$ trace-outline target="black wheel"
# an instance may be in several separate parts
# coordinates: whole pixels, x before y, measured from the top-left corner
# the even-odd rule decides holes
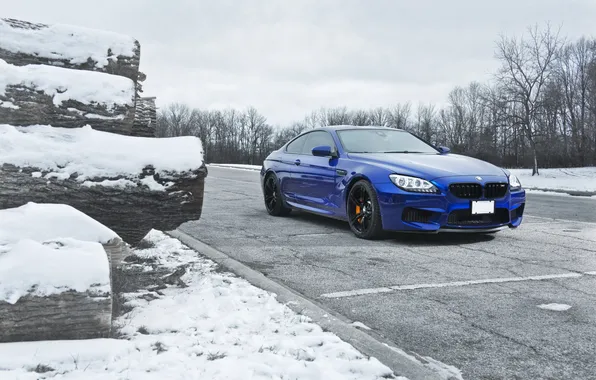
[[[376,193],[374,189],[370,183],[364,180],[360,180],[353,185],[348,194],[347,207],[347,214],[350,227],[353,232],[357,237],[365,239],[374,239],[380,237],[383,231],[382,226],[381,216]]]
[[[285,206],[283,202],[282,196],[280,191],[277,178],[275,174],[272,173],[267,175],[264,185],[264,199],[267,212],[271,215],[276,216],[284,216],[290,213],[291,209]]]

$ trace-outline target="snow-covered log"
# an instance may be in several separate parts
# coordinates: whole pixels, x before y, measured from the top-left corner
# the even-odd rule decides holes
[[[135,246],[151,229],[171,230],[188,221],[200,219],[203,204],[204,182],[207,172],[204,162],[201,141],[195,137],[156,138],[124,136],[94,130],[89,127],[73,129],[42,126],[17,127],[0,124],[0,208],[17,207],[29,202],[68,204],[96,220],[115,232],[127,243]]]
[[[140,46],[139,42],[131,37],[111,32],[59,24],[50,25],[34,23],[11,19],[0,19],[0,58],[9,63],[20,66],[32,64],[41,64],[73,69],[95,71],[123,76],[137,82],[139,76]]]
[[[42,242],[59,237],[66,237],[84,241],[96,242],[102,244],[112,270],[121,264],[124,257],[129,254],[129,250],[125,242],[116,233],[92,218],[69,205],[52,203],[42,204],[31,202],[19,207],[0,210],[0,241],[7,230],[11,233],[9,237],[5,235],[5,239],[19,240],[28,239]]]
[[[37,205],[28,205],[19,210],[0,210],[0,301],[0,342],[45,340],[86,339],[110,336],[112,315],[112,296],[109,261],[102,244],[94,241],[79,240],[69,236],[79,235],[93,240],[101,237],[105,232],[97,229],[89,229],[89,223],[75,226],[81,219],[72,220],[72,231],[67,235],[58,234],[61,227],[46,224],[54,219],[52,215],[44,217],[43,213],[56,211],[45,208],[34,210]],[[10,220],[17,222],[11,226]],[[42,216],[38,220],[33,216]]]
[[[40,124],[48,124],[59,127],[74,128],[90,125],[95,129],[127,135],[131,135],[135,113],[135,83],[127,78],[103,73],[68,69],[44,65],[15,66],[0,59],[0,119],[4,123],[22,126]]]

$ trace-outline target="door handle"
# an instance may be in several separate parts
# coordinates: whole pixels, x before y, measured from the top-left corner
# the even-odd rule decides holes
[[[296,165],[300,165],[301,163],[302,162],[298,159],[296,159],[294,163]]]

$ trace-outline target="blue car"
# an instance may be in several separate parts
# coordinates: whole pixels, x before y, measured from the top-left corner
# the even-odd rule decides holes
[[[448,148],[435,146],[404,130],[382,127],[331,126],[309,130],[297,136],[265,159],[260,173],[262,190],[267,213],[276,216],[288,215],[292,209],[304,211],[346,221],[355,235],[365,239],[379,238],[386,231],[437,233],[443,231],[492,233],[507,228],[517,228],[522,222],[526,196],[520,181],[506,170],[481,160],[451,153]]]

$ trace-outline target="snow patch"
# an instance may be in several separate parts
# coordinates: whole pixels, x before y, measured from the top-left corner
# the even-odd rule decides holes
[[[570,305],[554,303],[549,303],[551,304],[542,304],[537,306],[538,308],[546,310],[557,311],[565,311],[569,310],[572,306]]]
[[[17,53],[31,54],[50,59],[68,60],[72,64],[79,64],[87,62],[89,58],[96,62],[95,66],[101,68],[108,65],[109,61],[117,61],[118,56],[134,57],[135,39],[129,36],[111,32],[60,24],[49,25],[36,30],[13,28],[5,21],[0,18],[0,48]]]
[[[437,373],[440,377],[449,380],[464,380],[461,370],[455,367],[436,360],[428,356],[422,356],[418,354],[412,352],[411,354],[403,350],[389,345],[385,343],[382,344],[387,347],[393,351],[410,360],[414,362],[422,365]]]
[[[356,321],[352,323],[353,326],[367,330],[371,330],[372,329],[361,322]]]
[[[6,95],[6,90],[9,85],[16,86],[21,85],[40,91],[53,98],[54,106],[60,107],[64,101],[75,100],[84,104],[104,104],[109,110],[116,106],[134,106],[135,86],[132,80],[125,77],[98,72],[69,69],[45,65],[37,65],[15,66],[0,59],[0,95]]]
[[[2,108],[19,109],[20,109],[20,107],[9,101],[4,101],[0,100],[0,107]]]
[[[524,188],[529,189],[558,190],[596,192],[596,167],[581,167],[577,168],[563,168],[539,169],[540,175],[532,176],[532,169],[507,169],[519,178]]]
[[[226,168],[232,169],[245,170],[256,171],[260,171],[262,167],[261,165],[256,165],[236,164],[223,164],[211,163],[210,166]]]
[[[161,178],[168,179],[168,173],[190,171],[200,168],[203,163],[203,151],[201,141],[197,137],[189,136],[166,138],[155,138],[126,136],[94,130],[89,125],[82,128],[55,128],[43,125],[20,127],[0,124],[0,164],[12,164],[18,167],[32,167],[47,173],[44,178],[66,179],[71,177],[81,182],[89,181],[95,178],[113,178],[122,176],[133,182],[117,181],[109,181],[103,183],[112,186],[124,186],[136,183],[146,185],[155,190],[164,190],[165,187],[156,182],[151,176],[140,179],[139,175],[145,167],[152,166]]]

